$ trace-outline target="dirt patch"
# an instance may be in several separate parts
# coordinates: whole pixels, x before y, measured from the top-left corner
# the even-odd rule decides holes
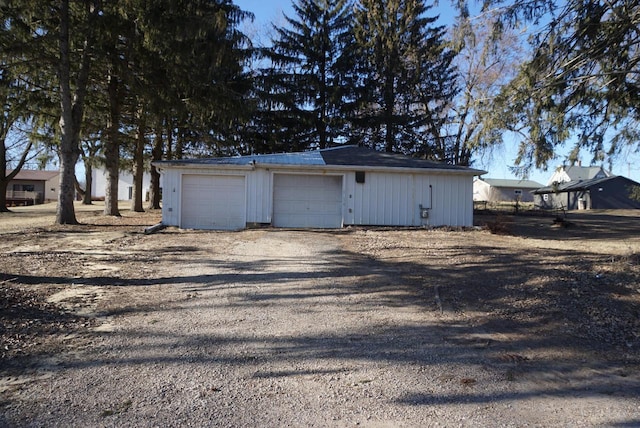
[[[211,425],[236,426],[422,426],[426,425],[463,426],[631,426],[640,423],[640,244],[633,228],[638,221],[628,213],[595,213],[571,217],[572,227],[557,228],[551,218],[506,218],[508,234],[495,235],[482,228],[475,230],[352,228],[335,231],[250,230],[236,233],[167,230],[151,235],[142,234],[142,226],[157,223],[157,213],[127,213],[119,220],[96,216],[77,227],[39,226],[2,229],[0,268],[3,297],[0,425],[20,426]],[[18,324],[14,343],[6,339]],[[477,218],[479,224],[496,218]]]

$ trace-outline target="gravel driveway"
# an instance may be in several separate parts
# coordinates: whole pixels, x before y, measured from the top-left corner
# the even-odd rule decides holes
[[[59,229],[55,235],[30,240],[32,247],[22,252],[50,252],[66,242],[75,242],[66,259],[56,261],[66,273],[77,269],[76,275],[48,272],[50,300],[64,304],[79,314],[98,317],[91,331],[68,335],[64,352],[42,358],[27,380],[5,398],[0,425],[80,427],[107,426],[227,426],[231,427],[332,426],[402,427],[435,426],[628,426],[640,423],[638,368],[616,369],[572,356],[571,368],[552,358],[560,347],[549,350],[544,359],[527,345],[516,350],[504,344],[515,339],[485,325],[478,325],[473,311],[457,310],[437,287],[425,287],[415,264],[378,260],[363,247],[367,233],[255,230],[236,233],[215,233],[167,231],[151,236],[98,230],[81,236]],[[447,232],[433,232],[431,246],[434,251],[447,239]],[[28,282],[24,275],[12,280]]]

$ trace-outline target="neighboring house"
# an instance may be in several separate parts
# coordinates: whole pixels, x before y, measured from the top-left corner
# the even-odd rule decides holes
[[[92,168],[92,179],[91,194],[93,199],[103,199],[106,195],[107,171],[100,168]],[[118,200],[125,201],[133,199],[133,175],[129,172],[120,171],[118,185]],[[148,200],[151,178],[150,173],[145,172],[143,175],[143,200]]]
[[[6,196],[8,204],[41,204],[45,202],[53,201],[57,200],[59,185],[59,171],[31,170],[22,170],[8,183]],[[12,172],[8,169],[7,174]]]
[[[568,166],[561,165],[563,166],[558,167],[547,183],[547,186],[551,186],[555,183],[563,183],[573,181],[586,180],[609,177],[613,175],[602,167],[594,166],[584,167],[580,165]]]
[[[517,200],[521,202],[533,202],[533,196],[532,191],[544,186],[537,182],[529,180],[497,179],[485,178],[479,178],[473,181],[473,201],[501,202],[512,202]]]
[[[633,209],[640,208],[640,202],[631,196],[639,194],[640,184],[623,176],[609,176],[604,177],[558,183],[535,190],[535,205],[544,209],[565,209],[569,210],[584,209]]]
[[[265,224],[278,227],[315,228],[337,228],[350,225],[418,226],[426,225],[473,226],[472,178],[486,172],[478,170],[424,160],[352,146],[342,146],[335,148],[296,153],[204,159],[163,161],[153,163],[162,173],[164,185],[162,215],[164,225],[186,228],[238,230],[250,225]]]

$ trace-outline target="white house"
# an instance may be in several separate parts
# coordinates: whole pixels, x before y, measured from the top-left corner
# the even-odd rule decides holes
[[[472,182],[474,176],[486,173],[479,170],[424,160],[352,146],[343,146],[336,148],[289,154],[257,155],[227,158],[162,161],[153,163],[163,175],[162,224],[184,228],[238,230],[254,224],[268,224],[276,227],[315,228],[338,228],[348,225],[429,226],[471,226],[473,222]]]
[[[564,183],[572,181],[576,181],[596,179],[604,178],[612,176],[611,173],[600,166],[594,166],[584,167],[579,164],[578,165],[566,166],[563,165],[558,167],[547,183],[547,186],[551,186],[555,183]]]
[[[92,168],[92,177],[91,194],[93,198],[104,198],[106,194],[107,173],[106,170],[99,168]],[[118,200],[124,201],[133,199],[133,176],[130,172],[120,171],[118,185]],[[151,178],[150,173],[145,172],[143,175],[143,200],[147,200],[147,196],[149,193]]]
[[[512,202],[516,200],[523,202],[534,202],[532,191],[543,187],[543,185],[535,181],[529,180],[505,179],[477,178],[473,183],[473,201],[503,202]]]

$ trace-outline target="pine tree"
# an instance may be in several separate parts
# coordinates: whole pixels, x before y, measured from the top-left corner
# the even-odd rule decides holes
[[[260,82],[263,112],[261,118],[262,124],[275,130],[275,138],[281,145],[278,149],[286,151],[329,147],[345,140],[347,135],[348,100],[354,66],[349,48],[353,43],[351,5],[348,0],[300,0],[292,4],[296,17],[286,17],[287,27],[275,28],[276,35],[272,47],[264,51],[272,66],[261,71]],[[275,147],[267,142],[264,151],[274,151]]]
[[[444,28],[435,25],[436,18],[426,16],[429,9],[422,0],[360,0],[356,10],[356,38],[358,43],[361,68],[358,72],[362,80],[358,97],[358,118],[356,125],[360,132],[359,138],[363,144],[382,150],[432,156],[433,135],[438,135],[442,122],[439,116],[441,107],[447,104],[455,93],[455,75],[451,62],[454,54],[444,46]]]
[[[59,150],[60,166],[60,180],[56,220],[56,224],[77,224],[73,202],[75,197],[75,167],[80,154],[80,134],[83,116],[85,98],[88,90],[88,81],[90,66],[90,57],[95,40],[94,25],[99,12],[97,6],[91,2],[81,5],[71,5],[69,0],[62,0],[59,10],[59,28],[58,33],[59,39],[57,60],[61,111],[60,121],[61,137]],[[73,58],[78,55],[77,63]],[[77,70],[72,64],[78,64]],[[80,44],[75,46],[74,41]]]
[[[29,59],[39,57],[39,67],[22,73],[22,79],[38,91],[48,103],[55,100],[55,112],[48,106],[46,111],[59,117],[60,141],[56,148],[60,158],[61,180],[56,223],[77,224],[73,204],[75,193],[75,165],[81,152],[80,145],[87,103],[92,124],[85,128],[101,138],[101,145],[111,179],[117,179],[124,139],[133,129],[133,118],[139,103],[149,107],[150,124],[158,118],[176,123],[172,129],[188,129],[198,136],[216,136],[213,149],[202,137],[191,146],[196,151],[204,154],[228,145],[226,140],[233,123],[246,114],[243,99],[250,86],[245,69],[250,51],[246,38],[238,29],[239,22],[250,16],[228,0],[217,1],[207,0],[185,2],[180,0],[124,1],[104,2],[63,0],[55,1],[18,0],[0,5],[3,15],[2,42],[3,52],[9,45],[10,37],[20,32],[23,50]],[[104,213],[117,215],[117,188],[113,184]],[[107,130],[96,133],[96,129]]]
[[[547,163],[556,156],[558,147],[571,140],[576,142],[568,161],[575,161],[580,150],[587,149],[598,162],[613,157],[627,144],[638,149],[640,114],[640,51],[637,46],[640,39],[640,4],[635,0],[614,0],[605,2],[576,0],[558,2],[551,0],[523,1],[485,0],[485,7],[500,10],[501,14],[496,30],[523,23],[536,25],[536,31],[530,39],[533,50],[532,55],[504,93],[502,107],[506,115],[505,127],[522,135],[518,159],[522,172],[534,167],[546,167]],[[465,11],[465,0],[460,3]]]
[[[23,63],[31,66],[21,72],[21,79],[26,82],[30,90],[24,93],[30,96],[34,93],[39,94],[36,101],[29,103],[36,110],[57,116],[59,129],[57,151],[59,156],[60,178],[56,222],[60,224],[77,224],[73,202],[75,194],[75,166],[80,153],[79,143],[82,120],[95,38],[95,20],[100,12],[95,1],[78,2],[66,0],[52,2],[48,1],[20,0],[0,5],[3,18],[3,25],[10,23],[11,27],[5,27],[9,36],[18,36],[22,46]],[[7,49],[6,39],[3,34],[3,49]],[[37,67],[33,65],[37,58]],[[53,102],[58,107],[52,107]]]

